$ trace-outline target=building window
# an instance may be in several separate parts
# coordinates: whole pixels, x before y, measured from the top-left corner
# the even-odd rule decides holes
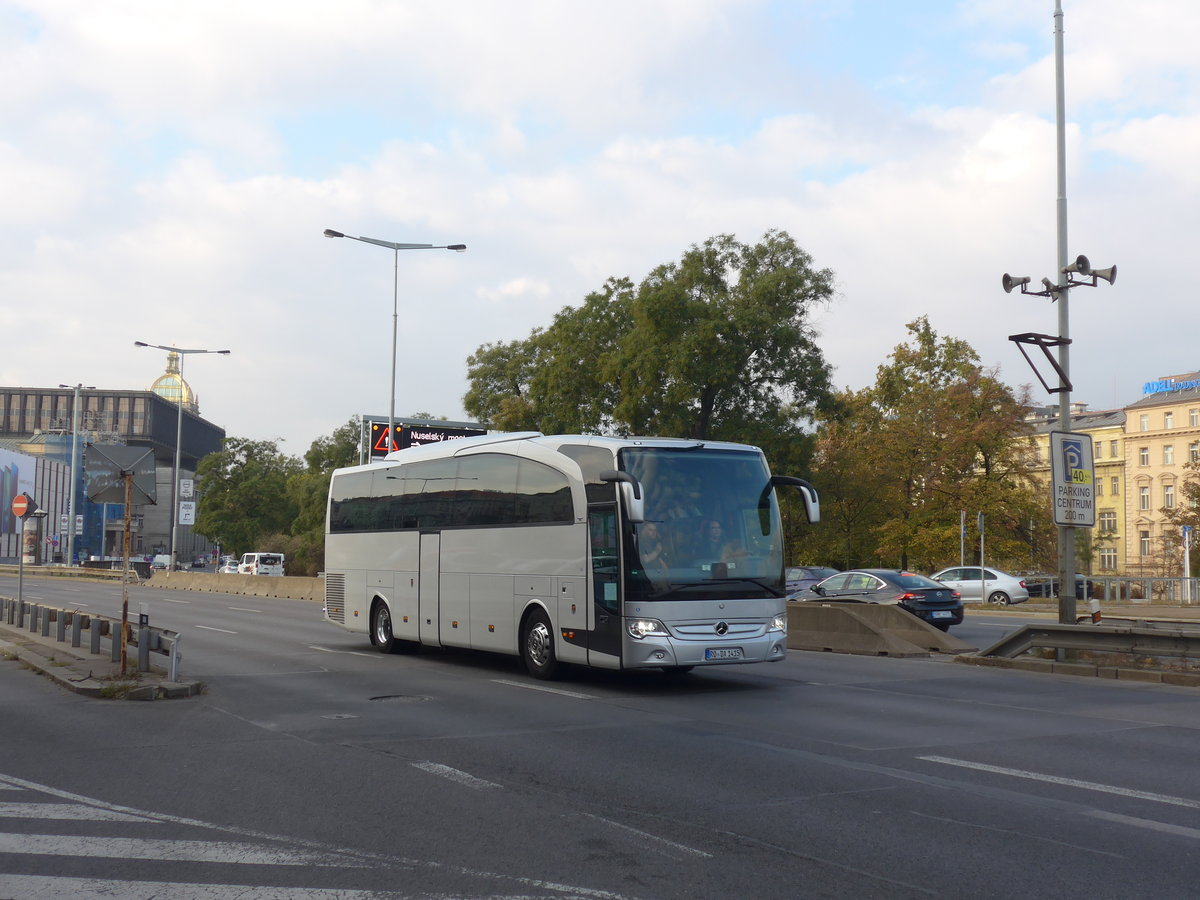
[[[1164,429],[1169,429],[1173,427],[1173,412],[1169,411],[1164,413]]]
[[[1164,508],[1173,509],[1175,506],[1175,486],[1172,484],[1163,485],[1163,504]]]
[[[1139,466],[1147,466],[1150,464],[1149,455],[1149,447],[1141,447],[1139,450]]]
[[[1200,408],[1193,408],[1189,410],[1189,427],[1200,427]]]
[[[1111,496],[1120,496],[1120,480],[1119,476],[1113,476],[1111,479]]]
[[[1149,430],[1149,414],[1141,414],[1139,417],[1139,431],[1145,432]]]
[[[1150,509],[1150,488],[1147,486],[1143,486],[1139,488],[1139,510],[1145,511]]]
[[[1115,511],[1105,511],[1099,513],[1099,530],[1103,532],[1116,532],[1117,528],[1117,519]]]
[[[1144,530],[1139,532],[1139,551],[1141,556],[1146,557],[1151,555],[1150,531]]]
[[[1100,497],[1104,495],[1103,478],[1097,478],[1095,482],[1096,492],[1096,496]]]
[[[1115,571],[1117,567],[1117,551],[1113,548],[1103,548],[1099,550],[1098,556],[1100,569],[1107,571]]]
[[[1163,450],[1163,465],[1174,465],[1174,460],[1173,445],[1164,445]]]
[[[1116,458],[1118,454],[1118,440],[1112,440],[1109,442],[1110,454],[1111,457]]]

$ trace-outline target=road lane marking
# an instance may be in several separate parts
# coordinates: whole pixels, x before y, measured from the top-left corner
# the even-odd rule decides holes
[[[6,875],[3,880],[7,890],[20,897],[35,897],[39,900],[103,900],[117,896],[125,900],[244,900],[251,895],[257,900],[365,900],[407,899],[412,894],[370,890],[206,884],[173,882],[123,881],[92,878]]]
[[[583,813],[585,817],[594,819],[617,829],[626,831],[639,837],[663,844],[689,855],[705,858],[712,858],[712,854],[661,837],[653,834],[603,817],[588,813]]]
[[[494,683],[526,689],[561,695],[577,699],[592,700],[597,699],[595,695],[586,694],[553,687],[499,679],[495,679]]]
[[[353,655],[365,658],[378,659],[384,659],[383,655],[378,653],[371,653],[360,651],[339,650],[315,645],[308,645],[308,649],[322,652],[349,655]]]
[[[191,601],[177,599],[173,598],[163,597],[153,599],[162,602],[181,604],[189,604]]]
[[[260,844],[237,841],[164,840],[158,839],[0,833],[0,852],[7,853],[102,858],[292,866],[354,867],[359,868],[372,865],[369,861],[319,852],[266,847]]]
[[[978,771],[1004,775],[1087,790],[1195,809],[1200,809],[1200,801],[1180,797],[1137,790],[1076,779],[996,766],[937,756],[920,756],[921,760],[971,769]]]
[[[196,625],[195,628],[206,630],[229,634],[236,634],[239,632],[213,627],[200,625]]]
[[[236,611],[243,611],[253,613],[261,613],[262,611],[258,609],[245,608],[237,607],[228,607],[228,609]]]
[[[335,866],[343,866],[347,856],[356,868],[381,864],[441,872],[455,872],[467,877],[488,879],[499,884],[515,884],[538,890],[597,900],[633,900],[627,894],[546,880],[541,878],[498,873],[439,861],[335,846],[298,837],[264,832],[254,829],[225,825],[113,804],[1,773],[0,786],[35,791],[62,799],[145,817],[151,820],[207,829],[259,841],[283,842],[290,846],[303,848],[311,855],[332,858]],[[61,879],[50,876],[4,876],[4,886],[11,891],[14,877],[30,878],[35,887],[52,886],[48,889],[23,892],[18,896],[35,896],[41,900],[101,900],[115,896],[137,900],[239,900],[252,895],[258,900],[350,900],[354,898],[412,898],[411,894],[398,895],[388,892],[325,891],[295,887],[281,889],[269,886],[221,885],[207,884],[192,892],[193,885],[178,886],[169,882],[166,890],[159,890],[157,882],[136,882],[127,890],[120,890],[129,883],[106,879]],[[56,890],[65,882],[71,882],[64,891]],[[486,896],[516,896],[511,894],[490,893]]]
[[[60,820],[133,822],[158,822],[148,817],[111,810],[84,804],[68,803],[34,803],[0,802],[0,818],[14,818]],[[3,789],[21,790],[21,788],[9,785],[2,785]]]
[[[445,765],[431,762],[420,762],[411,764],[416,768],[447,779],[471,788],[480,789],[489,788],[502,789],[501,785],[480,779],[461,771]]]

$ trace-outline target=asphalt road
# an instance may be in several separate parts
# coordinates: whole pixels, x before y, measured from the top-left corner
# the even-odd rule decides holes
[[[1200,780],[1193,761],[1200,741],[1200,696],[1194,689],[963,666],[943,659],[903,660],[794,652],[782,663],[700,670],[684,678],[577,671],[550,685],[527,677],[515,659],[457,651],[383,657],[355,637],[321,623],[317,604],[131,588],[131,610],[149,602],[152,622],[184,633],[184,669],[208,685],[202,697],[147,703],[96,701],[70,694],[8,660],[0,666],[0,897],[36,897],[781,898],[814,897],[1193,897],[1200,872]],[[120,605],[119,585],[73,585],[26,578],[25,597],[111,615]],[[962,629],[1004,627],[971,616]],[[0,594],[16,590],[0,576]]]

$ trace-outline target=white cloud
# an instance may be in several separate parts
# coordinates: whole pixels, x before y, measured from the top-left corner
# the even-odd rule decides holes
[[[37,365],[0,360],[0,384],[75,383],[144,388],[163,368],[158,355],[132,348],[132,340],[234,350],[228,358],[189,359],[187,373],[207,415],[236,435],[286,438],[293,453],[358,412],[387,412],[393,294],[399,319],[397,414],[426,410],[461,419],[466,357],[484,342],[522,338],[614,275],[635,279],[718,232],[750,241],[781,227],[837,275],[840,296],[820,317],[838,383],[864,387],[914,317],[926,313],[937,330],[967,339],[1013,383],[1035,381],[1007,335],[1054,330],[1056,311],[1047,301],[1002,293],[1000,274],[1052,275],[1055,264],[1055,178],[1051,20],[1046,2],[944,3],[946,31],[896,33],[912,60],[961,57],[964,83],[938,84],[906,57],[889,68],[871,48],[858,48],[855,21],[869,8],[744,2],[367,3],[161,3],[107,0],[85,8],[60,0],[0,3],[0,22],[33,21],[38,27],[0,33],[0,171],[7,201],[0,209],[0,292]],[[1081,0],[1067,4],[1070,250],[1122,269],[1117,285],[1072,292],[1072,359],[1078,398],[1100,406],[1122,401],[1157,371],[1195,369],[1189,286],[1173,263],[1197,241],[1197,8]],[[387,240],[468,244],[468,253],[405,251],[398,261],[385,248],[320,238],[325,227]],[[836,48],[812,47],[778,32],[782,23],[801,30],[809,18]],[[1130,312],[1150,304],[1175,311],[1170,327]],[[902,85],[921,101],[904,107],[877,87]],[[1156,357],[1119,348],[1113,336]]]

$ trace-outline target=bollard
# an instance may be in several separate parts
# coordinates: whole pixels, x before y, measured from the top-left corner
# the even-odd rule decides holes
[[[58,610],[56,616],[56,640],[61,643],[66,641],[66,628],[67,620],[70,614],[63,610]]]
[[[1100,604],[1098,600],[1094,599],[1089,601],[1089,611],[1090,611],[1093,624],[1101,624],[1102,616],[1100,609]]]
[[[71,646],[78,649],[81,645],[81,636],[83,616],[77,612],[71,614]]]
[[[41,634],[44,638],[50,636],[50,624],[55,611],[47,606],[43,611]]]
[[[111,635],[111,662],[121,662],[121,637],[120,633],[122,629],[119,624],[113,623],[109,630]]]
[[[18,629],[24,628],[26,605],[23,600],[18,602],[16,620],[15,624]]]
[[[180,643],[183,636],[179,634],[175,634],[169,641],[170,645],[169,651],[168,674],[168,680],[172,682],[178,681],[179,665],[181,660]]]
[[[150,630],[147,626],[139,629],[138,635],[137,648],[138,672],[150,672]]]
[[[89,643],[90,652],[94,655],[99,655],[101,651],[101,639],[102,635],[101,620],[92,616],[89,622]]]
[[[40,610],[40,606],[36,604],[32,604],[30,607],[30,618],[29,629],[30,633],[36,633],[38,628],[38,623]]]

